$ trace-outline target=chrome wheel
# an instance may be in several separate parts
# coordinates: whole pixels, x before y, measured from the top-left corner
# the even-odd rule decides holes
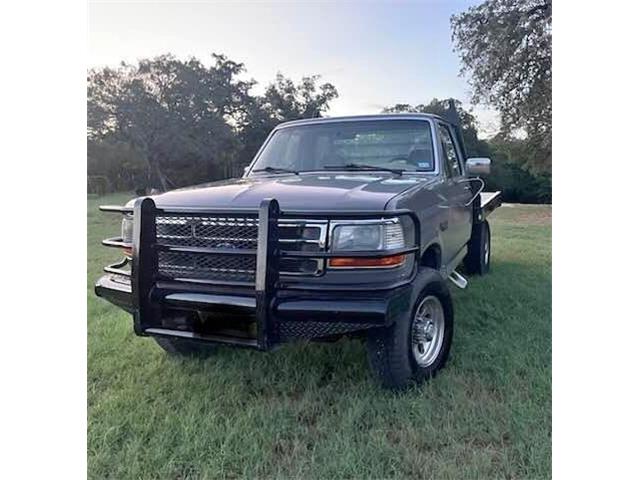
[[[441,350],[443,345],[445,326],[443,307],[439,299],[435,296],[429,295],[422,300],[416,310],[412,326],[412,349],[415,361],[421,367],[428,367],[436,360]]]

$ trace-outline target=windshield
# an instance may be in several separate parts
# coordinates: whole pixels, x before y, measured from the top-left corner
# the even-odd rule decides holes
[[[253,167],[252,172],[260,171],[264,172],[309,171],[329,169],[368,167],[378,167],[384,169],[433,172],[435,164],[430,124],[424,121],[414,120],[380,120],[374,121],[340,122],[287,127],[276,131],[270,139]]]

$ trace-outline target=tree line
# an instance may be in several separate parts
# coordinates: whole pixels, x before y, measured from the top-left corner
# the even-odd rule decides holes
[[[164,190],[240,175],[271,130],[283,121],[322,116],[338,94],[337,88],[316,75],[304,77],[297,83],[279,73],[260,95],[253,93],[256,81],[244,79],[245,66],[215,52],[208,67],[197,58],[179,59],[169,54],[129,64],[89,70],[87,78],[87,128],[88,188],[90,192]],[[468,155],[489,156],[494,161],[488,187],[503,190],[507,202],[551,202],[551,86],[550,39],[551,3],[531,0],[488,0],[452,18],[453,39],[465,72],[470,75],[474,102],[484,102],[499,109],[501,121],[500,133],[489,140],[478,139],[477,119],[456,100]],[[444,98],[419,105],[398,104],[384,108],[385,113],[409,111],[442,114],[447,106]]]
[[[126,190],[153,187],[161,190],[237,175],[250,160],[270,131],[279,123],[286,120],[319,116],[328,109],[330,101],[337,97],[337,90],[329,83],[320,83],[318,76],[305,77],[297,84],[280,74],[267,87],[261,96],[250,93],[256,81],[240,79],[245,70],[243,65],[214,52],[212,66],[206,66],[196,58],[181,60],[169,54],[139,61],[137,65],[122,64],[118,67],[89,70],[87,81],[88,108],[87,112],[88,176],[101,179],[108,190]]]

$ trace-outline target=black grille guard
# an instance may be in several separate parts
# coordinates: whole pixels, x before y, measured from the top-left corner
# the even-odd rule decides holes
[[[136,198],[133,207],[101,206],[100,211],[133,214],[133,242],[131,246],[118,237],[104,240],[103,245],[117,248],[132,247],[132,263],[130,272],[122,269],[126,261],[105,267],[105,272],[130,278],[134,315],[134,332],[139,335],[154,333],[162,308],[152,299],[152,291],[159,280],[158,251],[221,255],[256,255],[255,285],[255,313],[257,325],[257,348],[266,350],[273,346],[276,332],[270,312],[279,283],[279,262],[282,257],[315,258],[354,257],[373,258],[404,254],[414,254],[416,259],[412,276],[408,283],[415,277],[420,253],[420,220],[414,212],[407,209],[375,211],[281,211],[277,199],[263,199],[258,210],[237,208],[225,209],[167,207],[159,209],[151,197]],[[359,219],[379,219],[406,216],[412,221],[414,229],[414,242],[412,246],[388,251],[332,252],[283,251],[279,249],[278,219],[297,218],[330,220]],[[165,214],[239,215],[258,216],[258,238],[256,251],[236,249],[176,246],[160,243],[156,237],[156,217]],[[213,285],[225,285],[225,281],[214,280],[201,282]]]

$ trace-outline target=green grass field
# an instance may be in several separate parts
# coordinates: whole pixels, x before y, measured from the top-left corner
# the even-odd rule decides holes
[[[189,478],[383,478],[396,477],[439,478],[549,478],[551,474],[551,208],[546,206],[504,206],[491,217],[493,241],[492,274],[471,280],[465,292],[454,288],[455,332],[450,362],[434,381],[400,395],[380,390],[369,376],[364,345],[354,340],[328,344],[295,344],[268,354],[224,347],[212,358],[177,359],[168,357],[151,339],[134,336],[130,316],[93,295],[93,283],[107,262],[118,259],[118,252],[100,246],[100,239],[118,234],[120,217],[96,211],[99,204],[123,203],[127,196],[116,195],[88,200],[88,465],[90,478],[184,479]]]

